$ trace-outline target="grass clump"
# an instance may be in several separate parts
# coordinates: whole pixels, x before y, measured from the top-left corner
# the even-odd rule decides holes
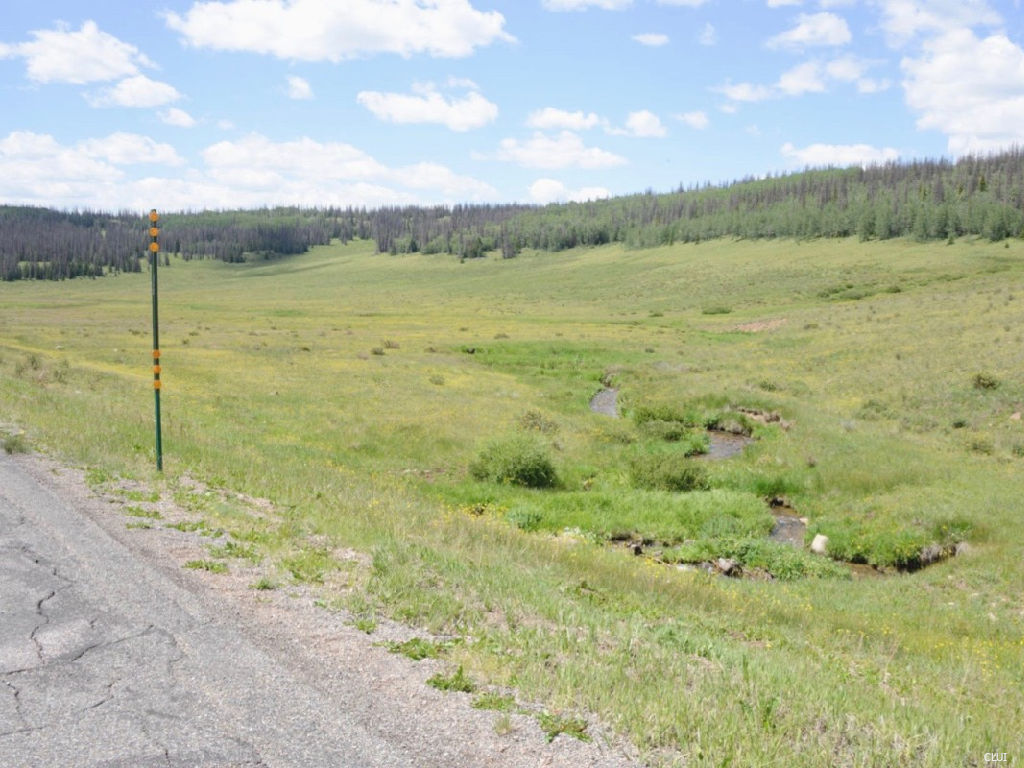
[[[630,478],[633,486],[640,489],[679,492],[702,491],[711,488],[706,468],[680,454],[668,453],[641,454],[634,458],[630,465]]]
[[[487,445],[469,467],[470,474],[474,479],[531,488],[551,488],[558,484],[558,476],[545,446],[540,442],[525,435],[509,439],[496,441]]]
[[[559,735],[564,733],[586,743],[592,740],[587,732],[587,723],[583,718],[543,712],[537,715],[538,722],[549,743]]]
[[[402,655],[415,661],[439,658],[448,647],[447,643],[439,643],[420,637],[415,637],[406,641],[389,643],[387,647],[390,652]]]
[[[1000,384],[999,380],[994,376],[989,373],[983,372],[977,372],[972,378],[972,384],[975,389],[984,390],[990,390],[998,388]]]
[[[461,664],[455,672],[447,676],[441,673],[436,674],[426,681],[428,685],[442,691],[449,691],[471,693],[475,691],[476,686],[473,682],[465,673]]]
[[[518,710],[516,699],[512,696],[499,694],[494,692],[484,692],[477,695],[473,700],[471,704],[472,708],[498,711],[503,712],[514,712]]]
[[[213,573],[225,573],[229,570],[226,563],[206,559],[188,560],[183,567],[193,570],[201,570]]]
[[[281,566],[290,573],[294,581],[302,583],[323,584],[326,574],[338,566],[327,550],[320,549],[312,550],[304,550],[282,559]]]
[[[22,433],[12,433],[14,434],[5,435],[2,442],[4,451],[9,455],[23,453],[27,453],[29,449],[28,444]]]

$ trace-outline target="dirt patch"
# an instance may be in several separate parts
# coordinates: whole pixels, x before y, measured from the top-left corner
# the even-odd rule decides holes
[[[732,330],[749,333],[760,333],[775,330],[787,323],[787,318],[777,318],[775,319],[750,322],[733,326]]]

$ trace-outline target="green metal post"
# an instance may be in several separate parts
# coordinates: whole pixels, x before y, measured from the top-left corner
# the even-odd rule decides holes
[[[153,343],[153,363],[155,407],[155,434],[156,466],[159,472],[163,470],[162,458],[161,412],[160,405],[161,373],[158,316],[158,230],[156,223],[159,217],[154,208],[149,215],[151,226],[149,231],[152,239],[149,246],[151,270],[152,303]]]

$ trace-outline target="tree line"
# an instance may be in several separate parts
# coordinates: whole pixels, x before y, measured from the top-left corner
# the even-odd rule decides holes
[[[858,237],[864,240],[910,237],[924,241],[979,236],[995,241],[1024,236],[1024,150],[1015,148],[990,156],[889,163],[867,167],[825,168],[716,185],[707,184],[660,194],[650,192],[583,203],[515,205],[398,206],[373,209],[277,207],[243,211],[210,211],[168,214],[161,221],[161,248],[186,259],[213,258],[229,262],[285,256],[336,240],[373,239],[380,253],[449,254],[465,260],[497,251],[509,259],[525,248],[552,251],[617,242],[639,248],[725,237],[752,238]],[[59,211],[27,206],[0,206],[0,280],[61,279],[139,270],[148,242],[146,217],[128,212]]]

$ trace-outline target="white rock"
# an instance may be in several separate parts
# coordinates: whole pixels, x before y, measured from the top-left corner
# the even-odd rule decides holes
[[[817,534],[812,541],[810,548],[811,552],[821,555],[827,554],[827,549],[829,538],[825,535],[821,534]]]

